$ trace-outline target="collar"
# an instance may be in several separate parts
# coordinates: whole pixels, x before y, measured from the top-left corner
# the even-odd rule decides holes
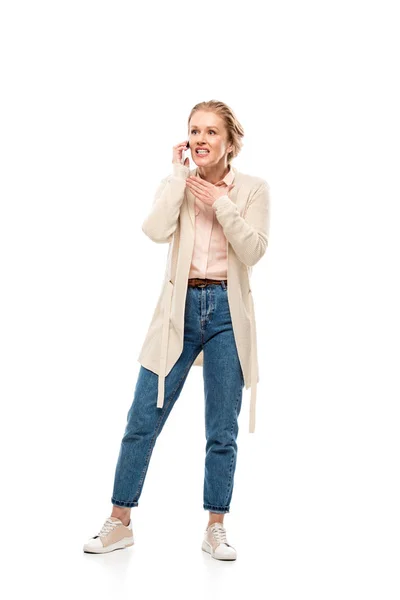
[[[213,185],[220,186],[224,184],[229,185],[234,181],[235,176],[234,168],[233,170],[231,163],[229,166],[229,170],[228,172],[223,179]],[[195,170],[195,175],[201,177],[199,173],[199,171],[197,167]]]

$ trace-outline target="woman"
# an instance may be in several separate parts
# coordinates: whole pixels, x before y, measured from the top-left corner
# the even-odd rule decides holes
[[[213,100],[195,105],[188,118],[188,139],[173,147],[172,174],[162,180],[156,192],[152,208],[142,227],[145,234],[156,243],[170,243],[163,285],[139,358],[141,365],[116,467],[112,499],[113,509],[99,533],[84,545],[84,552],[103,553],[134,544],[130,514],[131,508],[137,506],[155,442],[180,394],[191,366],[203,366],[205,394],[206,448],[203,508],[209,512],[209,520],[202,540],[202,549],[216,559],[236,560],[236,550],[228,543],[223,522],[224,516],[230,509],[237,453],[238,418],[241,409],[243,388],[251,387],[250,432],[254,432],[256,386],[259,381],[254,310],[250,281],[252,267],[262,258],[268,245],[270,204],[268,183],[264,179],[239,172],[231,163],[242,147],[243,130],[232,110],[222,102]],[[188,158],[183,155],[187,147],[197,168],[190,171]]]

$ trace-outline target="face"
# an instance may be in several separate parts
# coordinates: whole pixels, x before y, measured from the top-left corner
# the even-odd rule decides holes
[[[194,113],[190,119],[189,134],[189,141],[192,159],[198,167],[208,167],[220,165],[220,164],[227,165],[227,154],[234,148],[227,140],[227,132],[224,121],[220,116],[212,112],[199,110]],[[205,153],[198,154],[196,150],[201,148],[209,151]]]

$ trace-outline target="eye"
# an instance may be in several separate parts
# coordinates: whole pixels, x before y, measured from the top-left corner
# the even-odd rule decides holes
[[[215,130],[209,130],[209,131],[214,133],[215,134],[216,133]],[[198,130],[192,129],[191,132],[193,135],[193,131],[194,132]]]

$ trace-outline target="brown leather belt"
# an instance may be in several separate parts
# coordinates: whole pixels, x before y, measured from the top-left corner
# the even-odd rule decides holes
[[[194,278],[190,278],[192,279],[188,279],[188,285],[192,287],[204,287],[207,285],[213,284],[217,284],[221,285],[221,281],[225,281],[224,282],[227,287],[227,280],[218,280],[208,279]]]

